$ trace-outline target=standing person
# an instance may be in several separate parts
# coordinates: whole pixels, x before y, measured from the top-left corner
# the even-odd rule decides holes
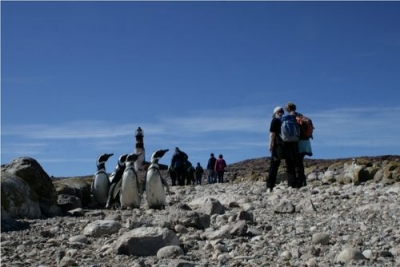
[[[185,184],[186,173],[185,164],[184,164],[188,159],[188,155],[177,147],[176,147],[174,153],[172,157],[170,166],[176,173],[176,177],[177,181],[180,186],[184,186]]]
[[[207,166],[208,174],[208,183],[211,184],[216,182],[216,174],[214,170],[216,159],[213,153],[211,153],[208,162]]]
[[[196,183],[197,185],[201,185],[201,182],[204,171],[203,167],[200,164],[200,162],[198,162],[196,168],[195,167]]]
[[[297,161],[299,154],[298,140],[300,133],[300,129],[297,123],[296,118],[296,106],[293,102],[288,102],[285,108],[288,113],[287,115],[282,116],[282,124],[286,124],[287,126],[282,125],[281,130],[281,137],[284,142],[284,154],[286,166],[286,171],[288,175],[288,186],[293,188],[297,188],[296,173]],[[285,139],[289,136],[290,138],[289,140]]]
[[[174,186],[178,183],[176,182],[177,180],[177,176],[176,171],[172,167],[171,165],[169,166],[167,171],[171,179],[171,183],[173,187]]]
[[[300,127],[300,134],[298,144],[298,156],[296,161],[297,165],[297,187],[300,188],[307,185],[306,180],[306,178],[304,168],[304,159],[307,154],[307,156],[311,156],[313,155],[311,147],[311,143],[309,139],[312,138],[312,133],[307,133],[304,127]],[[300,113],[296,112],[296,117],[298,117],[303,118],[304,116]],[[311,124],[307,126],[313,128],[312,121]],[[307,119],[311,121],[308,117]]]
[[[272,192],[274,187],[275,187],[278,170],[282,159],[283,159],[283,142],[280,135],[281,131],[281,125],[282,123],[281,118],[284,113],[283,108],[278,106],[274,109],[270,126],[269,145],[269,150],[271,154],[269,172],[266,187],[267,185],[267,192],[270,193]]]
[[[214,170],[217,174],[218,179],[218,183],[222,183],[224,182],[223,177],[224,179],[224,174],[226,166],[227,166],[222,154],[221,153],[216,161]]]
[[[195,183],[196,178],[195,177],[195,169],[190,161],[186,160],[184,163],[185,169],[185,173],[186,185],[194,185]]]

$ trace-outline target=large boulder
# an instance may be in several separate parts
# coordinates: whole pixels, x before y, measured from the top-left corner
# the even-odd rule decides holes
[[[53,216],[62,215],[61,210],[57,203],[57,193],[54,187],[51,179],[41,166],[35,159],[28,157],[15,158],[10,164],[1,165],[1,170],[2,174],[1,177],[2,209],[8,212],[12,218],[17,217],[38,218],[44,216],[50,217]]]
[[[87,206],[91,204],[91,184],[94,178],[87,178],[73,177],[75,178],[62,179],[58,179],[53,181],[54,186],[56,191],[59,195],[67,195],[74,196],[79,198],[82,206]]]
[[[171,209],[169,213],[169,219],[172,225],[178,225],[178,224],[182,225],[186,227],[193,227],[197,229],[205,229],[209,227],[210,225],[210,215],[195,211],[188,211],[180,209]]]
[[[157,252],[162,248],[168,246],[179,246],[180,242],[178,238],[173,231],[166,228],[156,227],[140,227],[132,230],[124,234],[118,238],[114,245],[114,251],[116,254],[120,254],[138,256],[150,256],[157,255]]]
[[[121,226],[122,225],[118,222],[114,220],[98,220],[89,224],[84,228],[83,233],[86,236],[96,237],[100,237],[104,235],[110,235],[116,233],[120,230]]]
[[[216,214],[223,214],[225,213],[225,209],[223,205],[216,199],[211,197],[207,197],[205,201],[202,210],[205,214],[211,215],[209,216]]]
[[[17,176],[6,172],[1,172],[1,197],[2,219],[7,218],[6,213],[12,218],[39,218],[43,215],[40,208],[39,199],[37,195],[25,181]]]
[[[393,181],[394,182],[400,182],[400,161],[398,160],[394,161],[388,162],[387,163],[384,167],[384,177]]]

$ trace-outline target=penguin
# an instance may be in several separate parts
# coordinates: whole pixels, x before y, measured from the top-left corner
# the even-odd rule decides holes
[[[96,206],[97,205],[104,206],[106,203],[108,195],[109,187],[110,185],[108,176],[106,172],[105,164],[110,157],[113,156],[113,153],[107,154],[107,153],[99,156],[96,162],[97,168],[97,170],[95,174],[91,185],[91,194],[92,200]]]
[[[121,182],[121,179],[126,166],[125,167],[125,162],[128,155],[129,154],[124,154],[119,157],[119,158],[116,166],[114,172],[109,176],[110,186],[108,193],[107,203],[106,204],[105,208],[107,209],[111,208],[114,203],[115,200],[118,199],[119,190]]]
[[[158,150],[153,153],[151,157],[151,163],[146,173],[146,183],[145,187],[147,204],[149,209],[153,208],[154,209],[161,209],[165,208],[166,202],[166,196],[163,185],[165,186],[168,194],[170,194],[169,187],[167,182],[161,175],[159,168],[158,162],[160,158],[162,158],[169,149],[162,150]]]
[[[128,208],[134,209],[135,208],[139,208],[141,201],[141,197],[139,189],[139,182],[137,174],[135,170],[135,161],[138,160],[140,153],[127,155],[126,162],[126,166],[122,176],[120,191],[120,199],[121,209]]]

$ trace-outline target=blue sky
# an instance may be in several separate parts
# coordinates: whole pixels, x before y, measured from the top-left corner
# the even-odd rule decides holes
[[[138,126],[143,128],[147,161],[154,150],[170,148],[160,163],[168,164],[176,145],[188,153],[190,162],[206,165],[210,153],[223,154],[228,164],[248,159],[269,156],[268,145],[270,120],[274,107],[291,101],[297,104],[298,111],[312,118],[316,128],[312,145],[315,158],[321,159],[400,154],[400,2],[160,2],[9,2],[1,1],[1,164],[9,163],[15,157],[26,156],[35,157],[49,175],[60,176],[88,175],[94,173],[96,156],[103,153],[114,153],[105,167],[112,172],[119,155],[133,152],[135,144],[134,133]]]

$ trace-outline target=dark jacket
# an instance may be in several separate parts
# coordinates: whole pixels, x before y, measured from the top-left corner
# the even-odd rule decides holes
[[[207,166],[207,169],[212,170],[214,170],[216,160],[217,159],[213,156],[209,158]]]

